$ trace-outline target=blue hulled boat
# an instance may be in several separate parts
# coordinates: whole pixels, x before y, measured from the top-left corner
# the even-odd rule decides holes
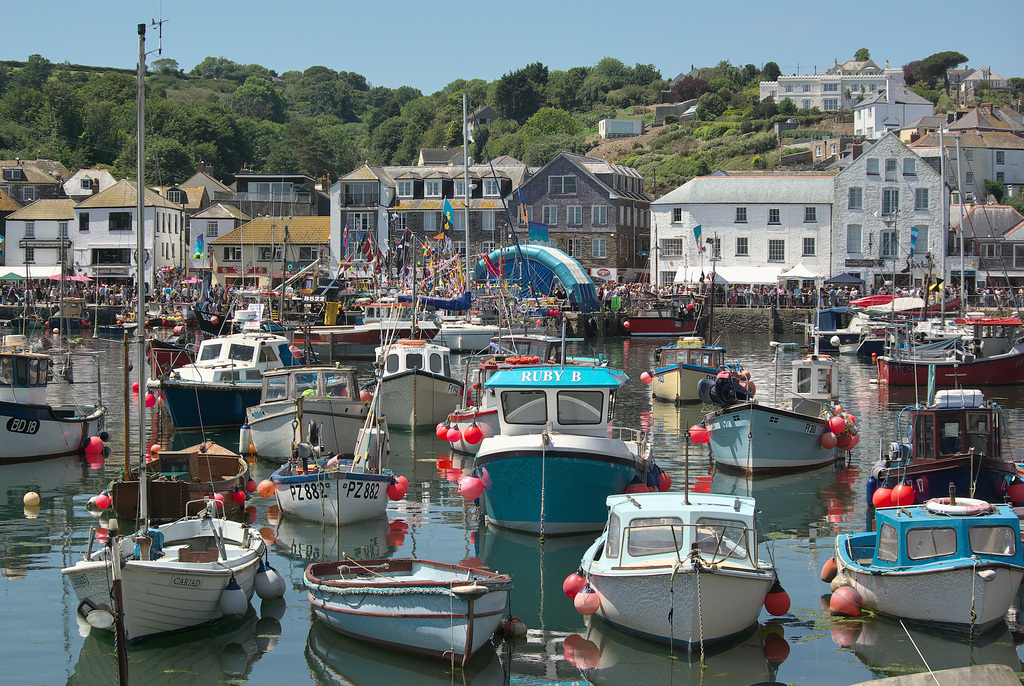
[[[654,464],[651,445],[643,431],[611,426],[615,391],[629,378],[622,372],[606,368],[575,365],[522,367],[496,372],[484,385],[486,394],[495,394],[499,409],[500,434],[484,438],[475,459],[475,473],[482,479],[487,521],[500,527],[543,535],[568,534],[601,530],[607,518],[605,499],[610,495],[631,491],[659,490],[661,470]]]

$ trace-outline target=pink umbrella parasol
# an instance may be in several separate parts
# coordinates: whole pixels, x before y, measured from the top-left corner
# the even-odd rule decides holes
[[[70,280],[78,282],[91,282],[92,279],[84,275],[77,275],[69,278]]]

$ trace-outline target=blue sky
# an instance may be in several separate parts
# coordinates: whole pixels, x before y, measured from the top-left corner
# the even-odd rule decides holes
[[[863,0],[853,3],[794,0],[771,3],[760,0],[637,2],[526,0],[515,2],[385,1],[321,0],[290,2],[219,0],[101,0],[94,2],[55,0],[47,3],[4,3],[4,39],[0,47],[2,59],[23,60],[36,52],[51,61],[133,68],[137,53],[136,24],[164,16],[163,57],[175,59],[186,72],[208,56],[222,56],[241,64],[257,63],[281,73],[317,65],[363,74],[371,84],[392,87],[408,85],[430,94],[458,78],[479,78],[490,81],[536,60],[554,69],[593,65],[607,55],[629,64],[652,63],[668,78],[691,66],[712,66],[725,59],[737,65],[775,61],[785,74],[810,73],[851,58],[858,48],[867,47],[876,61],[898,66],[940,51],[957,50],[970,58],[970,67],[989,66],[1005,77],[1024,76],[1024,50],[1020,50],[1019,0],[994,0],[965,14],[965,4],[948,0],[914,3],[903,0]],[[147,48],[156,49],[156,30],[149,29]]]

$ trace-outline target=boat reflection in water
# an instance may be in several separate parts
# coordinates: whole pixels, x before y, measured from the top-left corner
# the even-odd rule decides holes
[[[711,493],[754,497],[760,512],[759,519],[762,534],[772,531],[784,531],[807,537],[812,528],[820,535],[826,535],[829,527],[850,520],[855,510],[853,486],[858,478],[857,469],[838,463],[806,472],[752,477],[748,474],[728,473],[723,470],[713,470],[711,478]]]
[[[251,607],[242,618],[219,623],[214,627],[172,637],[159,638],[131,648],[129,656],[129,672],[133,683],[152,685],[166,684],[170,685],[189,684],[193,686],[241,683],[251,678],[253,665],[265,653],[272,651],[281,632],[280,617],[265,612],[261,618]],[[93,631],[86,634],[73,675],[66,681],[69,686],[118,683],[118,670],[115,642],[112,635],[105,632]],[[90,627],[79,618],[80,630],[87,633]]]
[[[689,653],[684,649],[672,652],[666,647],[612,629],[598,620],[590,619],[587,633],[568,637],[563,643],[564,659],[579,668],[591,684],[639,685],[670,684],[677,686],[706,683],[745,686],[759,682],[770,682],[774,680],[780,664],[788,657],[790,648],[783,635],[781,625],[771,622],[764,626],[754,623],[743,637],[719,646],[705,654],[703,666],[699,649]]]
[[[390,556],[401,543],[400,536],[404,536],[403,523],[400,519],[389,524],[386,513],[374,519],[338,527],[319,524],[285,516],[281,517],[274,529],[260,531],[272,552],[288,560],[288,576],[296,583],[301,584],[305,568],[310,563],[341,560],[347,556],[356,559],[369,559]]]
[[[577,630],[582,624],[581,615],[575,610],[572,599],[567,597],[562,588],[565,577],[578,569],[583,554],[596,537],[592,534],[538,538],[534,535],[517,533],[493,527],[486,527],[477,532],[477,544],[484,569],[510,575],[519,589],[530,589],[525,593],[512,593],[509,612],[523,621],[528,630]]]
[[[859,620],[836,620],[831,631],[832,639],[838,646],[852,650],[862,662],[879,676],[890,677],[921,672],[929,669],[936,671],[978,664],[1003,664],[1020,673],[1022,667],[1013,638],[1006,623],[993,630],[974,636],[931,627],[905,623],[907,630],[896,620],[881,615]]]
[[[506,674],[493,645],[487,644],[475,654],[466,666],[453,669],[451,664],[442,660],[413,656],[339,635],[321,622],[315,621],[309,631],[305,653],[306,663],[315,683],[324,685],[341,683],[357,685],[390,686],[428,686],[432,684],[498,686],[506,684]]]

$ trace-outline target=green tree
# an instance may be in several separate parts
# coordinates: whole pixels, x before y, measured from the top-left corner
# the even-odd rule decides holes
[[[1003,198],[1005,194],[1005,185],[1003,181],[999,181],[987,178],[984,178],[984,185],[987,195],[991,195],[995,200],[997,204],[1002,204]]]
[[[40,122],[47,104],[44,95],[37,90],[23,86],[16,86],[6,92],[0,100],[0,118],[11,120],[20,124],[33,126]]]
[[[543,88],[547,80],[546,67],[543,71],[544,83],[539,83],[531,79],[531,74],[541,75],[541,70],[530,64],[528,67],[503,75],[495,87],[495,98],[494,107],[503,118],[521,122],[525,121],[537,111],[543,102]]]
[[[191,72],[192,74],[203,78],[216,79],[225,78],[228,74],[237,70],[240,65],[222,56],[218,57],[207,56],[204,60],[194,67]]]
[[[44,116],[47,121],[50,135],[55,140],[61,141],[69,146],[76,144],[84,129],[84,114],[83,105],[77,90],[67,82],[53,81],[45,84],[43,89],[47,104]]]
[[[524,144],[528,147],[540,138],[559,134],[572,137],[579,129],[579,125],[572,115],[563,110],[547,107],[541,109],[524,124],[520,131]]]
[[[773,117],[777,114],[778,110],[777,106],[774,100],[771,96],[767,96],[758,104],[753,113],[755,117],[762,119],[769,119]]]
[[[936,88],[941,83],[944,90],[948,91],[949,86],[948,81],[947,71],[969,60],[966,56],[956,51],[946,51],[933,54],[921,61],[914,71],[914,76],[917,81],[923,82],[932,88]]]
[[[49,78],[53,70],[53,66],[51,62],[38,54],[34,54],[29,56],[27,61],[23,67],[15,73],[13,81],[14,85],[33,89],[38,91],[42,89],[43,85]]]
[[[241,116],[266,119],[283,124],[285,116],[285,103],[284,98],[279,90],[270,80],[259,77],[248,77],[244,83],[236,89],[233,98],[233,107],[235,112]]]
[[[719,95],[715,93],[706,93],[698,99],[696,111],[697,118],[703,121],[710,121],[714,119],[725,111],[726,105]]]
[[[564,71],[557,70],[550,72],[545,91],[546,101],[549,106],[572,112],[580,110],[584,107],[584,101],[582,97],[582,87],[591,70],[586,67],[574,67]]]
[[[866,48],[861,48],[856,51],[854,55],[854,59],[861,62],[870,60],[870,51]]]
[[[462,126],[462,122],[453,120],[445,127],[445,133],[444,148],[455,148],[463,145]]]
[[[797,110],[796,105],[789,97],[785,98],[778,104],[777,113],[783,115],[792,116],[796,114]]]
[[[781,70],[776,62],[770,61],[765,64],[762,72],[763,80],[770,81],[776,81],[781,74]]]
[[[161,58],[155,60],[149,65],[152,70],[165,75],[178,75],[180,72],[179,64],[176,60],[169,58]]]
[[[649,85],[662,78],[661,72],[652,64],[643,64],[637,63],[633,69],[633,82],[638,85],[644,86]]]
[[[384,165],[390,164],[395,153],[399,148],[403,140],[407,124],[401,117],[392,117],[379,125],[370,136],[369,149],[372,163]]]
[[[473,159],[480,163],[486,163],[486,149],[487,143],[490,137],[490,128],[486,125],[479,125],[474,128],[471,152]]]

